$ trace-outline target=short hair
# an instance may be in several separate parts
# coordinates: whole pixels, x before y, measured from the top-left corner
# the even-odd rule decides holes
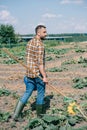
[[[39,25],[35,28],[35,32],[37,35],[38,30],[42,28],[47,28],[43,25]]]

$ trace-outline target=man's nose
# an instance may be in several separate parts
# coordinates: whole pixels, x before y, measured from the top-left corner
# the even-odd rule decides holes
[[[47,33],[44,35],[47,36]]]

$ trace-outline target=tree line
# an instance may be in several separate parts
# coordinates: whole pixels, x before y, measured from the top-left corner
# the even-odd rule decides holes
[[[3,44],[10,44],[8,43],[13,44],[15,44],[19,42],[20,40],[21,42],[21,36],[32,36],[33,38],[34,34],[29,34],[23,35],[19,34],[21,35],[16,34],[13,26],[11,25],[10,25],[6,24],[8,25],[0,24],[0,42],[1,46]],[[69,42],[76,42],[83,41],[87,41],[87,33],[65,33],[63,34],[48,34],[49,38],[50,36],[53,37],[51,36],[55,37],[70,36],[72,36],[72,38],[68,38],[64,41]]]

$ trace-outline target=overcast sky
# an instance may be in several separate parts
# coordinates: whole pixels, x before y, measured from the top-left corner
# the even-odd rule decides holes
[[[34,31],[35,27],[39,24],[44,24],[47,28],[48,35],[49,34],[58,33],[56,34],[65,33],[87,33],[87,0],[0,0],[0,24],[10,24],[14,26],[15,30],[16,33],[25,34],[30,34],[34,33]]]

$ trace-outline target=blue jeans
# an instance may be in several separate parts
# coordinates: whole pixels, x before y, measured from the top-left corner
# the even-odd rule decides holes
[[[44,100],[45,88],[45,84],[41,79],[37,77],[38,78],[30,78],[25,76],[24,78],[24,82],[26,86],[26,90],[24,94],[20,99],[21,102],[25,104],[26,104],[26,103],[34,90],[37,90],[37,97],[36,104],[44,104]]]

